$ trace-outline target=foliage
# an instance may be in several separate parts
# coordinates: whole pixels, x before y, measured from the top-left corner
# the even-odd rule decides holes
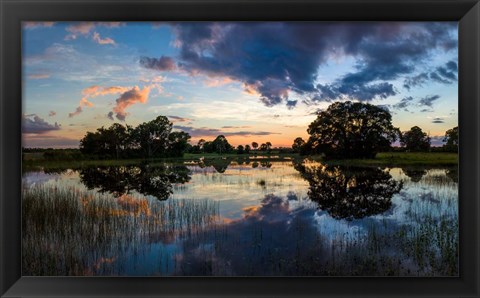
[[[294,141],[292,145],[292,147],[293,151],[297,153],[301,153],[304,149],[303,149],[306,143],[301,137],[297,137]]]
[[[407,151],[416,152],[424,152],[430,150],[430,139],[426,133],[422,131],[421,127],[415,126],[408,131],[402,133],[400,140],[401,145],[406,148]]]
[[[243,154],[245,153],[243,145],[239,145],[238,147],[237,145],[237,154]]]
[[[455,127],[446,131],[445,136],[443,140],[445,143],[444,147],[445,151],[452,152],[458,152],[458,141],[459,137],[458,132],[458,126]]]
[[[323,154],[328,158],[346,159],[347,158],[374,158],[378,152],[388,150],[392,142],[396,140],[399,130],[393,127],[391,114],[386,110],[376,106],[369,104],[348,101],[346,102],[336,102],[329,106],[326,110],[319,113],[316,119],[309,126],[307,131],[310,135],[308,142],[309,150],[312,153]]]
[[[124,158],[141,157],[145,158],[164,157],[181,157],[189,146],[188,142],[191,136],[187,133],[182,131],[172,131],[172,123],[164,116],[159,116],[151,121],[139,124],[135,129],[128,125],[124,126],[118,123],[114,123],[108,128],[101,127],[95,132],[87,132],[85,136],[80,140],[80,151],[87,156],[93,156],[105,159],[112,158]]]

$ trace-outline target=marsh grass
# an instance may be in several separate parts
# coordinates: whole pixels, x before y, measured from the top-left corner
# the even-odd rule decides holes
[[[121,269],[115,265],[116,260],[123,258],[125,253],[139,253],[142,248],[142,244],[160,241],[170,241],[175,238],[191,236],[215,222],[218,217],[218,204],[207,200],[170,200],[161,202],[141,197],[123,196],[116,198],[107,195],[74,189],[43,186],[23,187],[22,214],[22,275],[113,275],[122,274]]]

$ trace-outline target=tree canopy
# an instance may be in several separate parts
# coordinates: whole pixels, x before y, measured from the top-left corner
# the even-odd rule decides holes
[[[136,128],[129,126],[124,126],[118,123],[114,123],[108,128],[101,127],[95,132],[87,132],[85,136],[80,140],[80,150],[83,154],[105,158],[117,158],[140,157],[148,158],[155,157],[173,157],[182,156],[189,144],[190,135],[182,131],[172,131],[173,124],[164,116],[159,116],[151,121],[139,124]]]
[[[415,126],[408,131],[402,133],[400,140],[401,145],[407,150],[413,152],[417,152],[428,151],[430,148],[430,139],[426,133],[422,131],[421,127]]]
[[[453,152],[458,152],[458,141],[459,137],[458,132],[458,126],[453,128],[446,131],[445,136],[443,140],[445,143],[444,147],[446,151]]]
[[[391,114],[386,110],[377,106],[365,103],[347,101],[333,103],[326,110],[319,113],[316,119],[309,126],[307,131],[310,135],[308,142],[309,150],[313,153],[324,154],[326,158],[374,158],[378,152],[388,150],[393,142],[397,139],[398,133],[398,129],[393,126]]]

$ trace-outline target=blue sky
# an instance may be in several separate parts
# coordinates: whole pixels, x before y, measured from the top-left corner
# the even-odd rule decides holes
[[[458,100],[457,67],[457,23],[331,23],[321,22],[285,23],[279,22],[203,23],[37,22],[25,22],[23,26],[23,67],[24,147],[77,147],[79,139],[88,131],[117,122],[133,126],[161,115],[169,116],[176,128],[190,132],[194,144],[201,138],[209,140],[223,133],[233,145],[270,141],[275,146],[291,146],[296,136],[307,138],[306,128],[315,118],[315,112],[336,101],[353,100],[380,105],[391,110],[394,125],[405,131],[416,124],[431,135],[436,146],[446,130],[458,125]]]

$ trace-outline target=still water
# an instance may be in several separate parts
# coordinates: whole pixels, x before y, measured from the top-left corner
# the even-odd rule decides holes
[[[56,171],[32,171],[24,173],[23,275],[81,275],[164,276],[168,275],[195,276],[213,275],[220,276],[320,275],[405,276],[458,276],[458,173],[455,168],[426,168],[422,167],[392,168],[331,166],[312,161],[246,161],[222,160],[217,162],[143,164],[134,166],[94,167]]]

